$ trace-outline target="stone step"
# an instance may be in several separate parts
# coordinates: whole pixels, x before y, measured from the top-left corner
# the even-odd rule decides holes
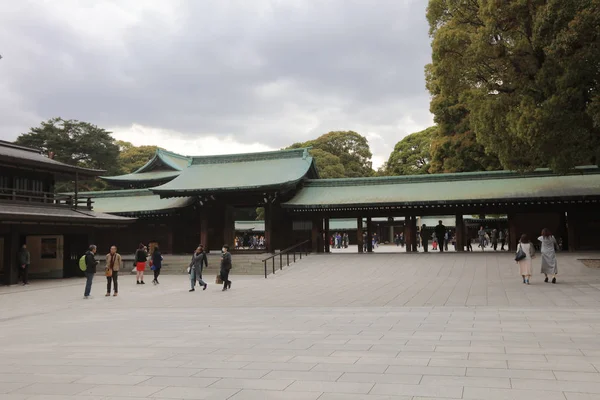
[[[232,273],[244,275],[260,275],[264,274],[264,263],[261,261],[271,255],[269,253],[257,254],[258,253],[246,254],[233,253],[232,256],[233,266]],[[182,255],[163,255],[163,265],[161,269],[161,274],[168,275],[172,275],[187,274],[187,269],[191,259],[191,254],[186,254]],[[209,267],[202,270],[204,274],[216,275],[220,268],[220,254],[214,253],[210,253],[207,259]],[[122,255],[124,266],[123,270],[128,271],[132,274],[135,274],[133,263],[134,255]],[[105,257],[96,257],[99,262],[98,271],[100,274],[105,269]],[[146,274],[152,273],[148,265],[146,268]]]

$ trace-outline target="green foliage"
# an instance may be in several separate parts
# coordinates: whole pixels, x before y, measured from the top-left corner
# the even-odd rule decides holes
[[[20,145],[39,149],[47,154],[54,153],[54,159],[68,164],[86,168],[106,170],[108,175],[120,173],[118,161],[119,148],[109,132],[90,123],[74,120],[65,120],[61,118],[54,118],[41,123],[41,126],[31,128],[29,132],[19,136],[15,142]],[[106,184],[98,179],[89,181],[81,181],[80,190],[101,190],[106,188]],[[56,187],[56,191],[63,191],[74,190],[73,182],[58,181]]]
[[[479,164],[491,154],[497,156],[504,168],[522,170],[547,166],[562,173],[577,165],[597,162],[600,145],[600,67],[600,0],[517,0],[508,2],[492,0],[468,0],[462,1],[430,0],[427,14],[432,38],[432,63],[427,68],[428,87],[433,97],[431,109],[440,128],[441,136],[435,144],[433,152],[440,152],[441,156],[433,155],[432,170],[445,170],[470,167],[460,163],[446,165],[445,157],[458,150],[465,150],[464,161],[474,156]],[[485,151],[476,148],[477,144],[483,145]]]
[[[54,118],[41,123],[41,127],[32,127],[28,133],[22,134],[15,140],[17,144],[42,150],[45,154],[54,153],[54,159],[68,164],[86,168],[106,170],[109,174],[118,172],[118,165],[117,160],[119,153],[119,148],[116,144],[114,139],[109,132],[92,124],[75,120],[65,120],[61,118]]]
[[[316,139],[302,143],[296,143],[288,148],[312,147],[311,154],[314,158],[318,168],[321,178],[329,178],[360,177],[371,176],[375,173],[372,168],[372,155],[366,138],[355,132],[351,131],[334,131],[323,135]]]
[[[120,170],[122,174],[126,174],[134,172],[146,164],[155,154],[158,148],[157,146],[135,146],[129,142],[121,141],[117,141],[120,151],[118,158]]]
[[[430,152],[432,139],[438,128],[434,126],[407,136],[397,143],[387,162],[379,175],[388,175],[386,176],[399,175],[427,174],[429,170],[431,154]]]

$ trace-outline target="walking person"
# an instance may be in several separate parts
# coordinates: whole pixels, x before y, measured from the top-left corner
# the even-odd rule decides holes
[[[114,281],[114,297],[118,296],[118,274],[120,269],[122,265],[122,259],[121,255],[117,251],[117,246],[111,246],[109,254],[106,255],[106,267],[105,272],[107,280],[107,291],[105,295],[107,297],[111,295],[111,286]]]
[[[223,283],[223,287],[222,291],[227,291],[225,290],[231,289],[231,283],[232,283],[229,279],[229,274],[232,267],[232,258],[230,252],[229,254],[229,249],[228,245],[224,245],[222,249],[221,263],[220,272],[221,279]]]
[[[506,237],[504,232],[505,231],[501,229],[498,234],[499,239],[501,246],[501,251],[504,251],[504,247],[506,242]]]
[[[30,264],[31,258],[30,253],[27,249],[27,245],[23,244],[18,254],[19,266],[19,277],[22,281],[22,286],[28,285],[28,272]]]
[[[523,234],[520,239],[517,252],[520,250],[522,250],[526,257],[516,262],[519,266],[519,272],[523,279],[523,283],[529,285],[532,272],[532,259],[535,253],[535,249],[533,245],[526,234]]]
[[[192,256],[192,258],[189,267],[190,274],[191,288],[189,292],[195,291],[195,285],[198,280],[198,284],[203,287],[203,290],[206,290],[208,284],[202,279],[202,275],[203,265],[208,268],[207,258],[206,254],[202,245],[199,245]]]
[[[423,247],[423,250],[426,254],[428,251],[428,239],[426,229],[426,224],[423,224],[421,228],[420,233],[421,242]]]
[[[495,229],[493,229],[491,233],[491,243],[494,250],[495,251],[497,251],[498,243],[498,231]]]
[[[447,230],[445,226],[443,224],[441,219],[438,224],[435,228],[435,232],[440,252],[444,252],[444,243],[446,235]]]
[[[159,276],[161,271],[163,258],[158,246],[157,244],[154,248],[151,259],[152,259],[152,265],[151,269],[153,270],[154,274],[153,284],[155,285],[159,284],[158,279]]]
[[[558,244],[555,238],[551,233],[549,229],[545,228],[541,231],[541,236],[537,238],[541,243],[541,254],[542,258],[541,267],[541,271],[545,276],[545,282],[549,282],[549,276],[552,276],[552,283],[556,284],[556,276],[558,272],[556,255],[556,251],[558,248]]]
[[[145,269],[148,256],[145,246],[141,242],[135,254],[136,278],[136,284],[145,284],[143,280],[144,274]]]
[[[95,259],[95,255],[97,251],[97,247],[94,245],[90,245],[88,250],[85,255],[85,262],[86,270],[85,268],[86,282],[84,294],[84,299],[89,299],[90,297],[91,289],[94,276],[96,273],[96,268],[98,263]]]
[[[483,226],[481,226],[479,232],[478,230],[479,246],[483,252],[485,248],[486,234],[486,233]]]

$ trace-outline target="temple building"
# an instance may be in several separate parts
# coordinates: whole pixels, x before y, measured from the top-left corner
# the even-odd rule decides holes
[[[416,251],[418,226],[425,223],[430,230],[439,218],[456,236],[457,248],[460,252],[481,223],[487,228],[506,229],[509,233],[509,248],[515,249],[519,236],[525,232],[535,239],[543,227],[549,228],[568,250],[600,250],[600,169],[595,166],[577,168],[565,175],[557,175],[544,168],[524,174],[507,171],[342,179],[321,179],[308,148],[257,153],[193,157],[182,156],[160,149],[143,167],[129,174],[118,176],[102,176],[103,172],[70,166],[56,161],[36,151],[0,141],[0,274],[3,282],[16,282],[16,255],[21,245],[26,243],[32,254],[32,275],[42,277],[67,277],[77,274],[76,260],[90,243],[96,243],[102,253],[115,243],[123,254],[133,253],[139,243],[159,245],[164,254],[190,254],[200,242],[209,250],[218,250],[225,243],[233,247],[238,235],[261,235],[265,245],[254,252],[274,252],[302,242],[309,242],[313,252],[330,252],[330,237],[337,231],[347,233],[362,253],[363,234],[370,238],[375,233],[381,242],[391,242],[396,234],[402,233],[409,251]],[[62,195],[53,194],[57,176],[67,177],[77,183],[80,178],[99,177],[119,189],[100,192],[78,192]],[[264,221],[250,221],[259,207],[264,210]],[[371,239],[365,245],[367,253],[372,251]]]
[[[142,168],[130,174],[102,179],[128,189],[84,194],[93,198],[95,210],[137,220],[121,232],[98,239],[105,247],[115,240],[132,251],[139,242],[157,242],[165,252],[190,253],[200,242],[211,250],[217,250],[224,242],[233,245],[235,236],[243,232],[257,231],[266,238],[266,251],[270,252],[287,247],[304,240],[311,240],[314,252],[329,251],[328,237],[337,231],[348,233],[355,244],[362,242],[363,233],[377,234],[381,242],[392,241],[394,235],[402,232],[411,250],[416,244],[417,227],[425,223],[431,230],[440,218],[456,235],[459,252],[480,226],[508,230],[510,247],[514,248],[521,232],[536,238],[543,227],[550,228],[570,251],[600,249],[600,213],[597,206],[600,199],[600,170],[595,166],[578,168],[566,175],[558,175],[544,169],[522,174],[508,171],[343,179],[320,179],[308,148],[259,153],[194,157],[186,157],[161,150]],[[265,221],[248,221],[239,215],[256,207],[265,207]]]
[[[76,192],[69,195],[55,194],[54,186],[57,178],[72,180],[77,188],[80,179],[97,177],[106,171],[86,169],[72,166],[53,160],[36,150],[6,142],[0,140],[0,284],[15,284],[18,278],[18,267],[17,254],[25,244],[31,256],[31,265],[27,275],[33,278],[59,278],[82,275],[77,263],[80,256],[86,252],[90,243],[94,242],[96,233],[117,230],[133,223],[134,219],[93,211],[93,200]]]

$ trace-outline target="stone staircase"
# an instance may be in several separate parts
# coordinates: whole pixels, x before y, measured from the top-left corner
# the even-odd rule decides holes
[[[232,262],[233,268],[231,273],[235,275],[264,275],[264,268],[263,259],[269,257],[270,253],[232,253]],[[164,255],[163,264],[161,271],[161,275],[178,275],[187,274],[187,268],[191,259],[191,254],[180,255]],[[220,267],[220,253],[208,253],[208,268],[203,269],[203,275],[218,274]],[[124,266],[123,270],[134,273],[133,266],[134,255],[122,255]],[[99,264],[97,269],[99,274],[104,272],[105,264],[105,257],[98,257]],[[146,274],[153,272],[147,266]],[[122,275],[127,272],[121,272]]]

